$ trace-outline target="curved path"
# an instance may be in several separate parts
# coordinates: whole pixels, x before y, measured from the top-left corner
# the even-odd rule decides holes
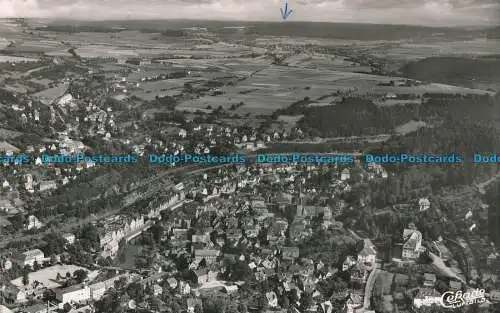
[[[380,269],[375,269],[370,272],[370,273],[365,286],[365,291],[363,309],[365,310],[369,310],[371,306],[371,297],[373,290],[374,285],[377,278],[381,271]]]

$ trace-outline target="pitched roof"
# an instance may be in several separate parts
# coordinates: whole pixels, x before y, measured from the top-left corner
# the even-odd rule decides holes
[[[430,280],[435,281],[436,279],[436,275],[434,274],[428,273],[424,273],[424,279],[426,280]]]
[[[1,142],[0,143],[0,152],[4,153],[8,151],[10,151],[15,153],[21,151],[18,148],[9,143],[5,141]]]
[[[357,254],[363,256],[376,255],[376,251],[374,246],[372,242],[368,239],[364,239],[364,246],[362,250]]]
[[[219,250],[209,249],[195,249],[194,253],[195,255],[195,257],[214,256],[218,256],[219,254]]]
[[[406,249],[410,249],[415,250],[417,247],[418,242],[421,242],[422,238],[422,234],[417,230],[409,229],[405,229],[403,235],[405,242],[403,246]]]

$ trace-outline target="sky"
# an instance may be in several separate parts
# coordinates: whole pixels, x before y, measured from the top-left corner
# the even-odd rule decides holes
[[[0,18],[10,17],[70,19],[91,20],[136,19],[201,19],[263,21],[278,21],[280,17],[280,8],[286,0],[0,0]],[[289,19],[300,21],[341,22],[395,24],[404,24],[438,26],[500,25],[500,0],[288,0],[290,6],[294,11]]]

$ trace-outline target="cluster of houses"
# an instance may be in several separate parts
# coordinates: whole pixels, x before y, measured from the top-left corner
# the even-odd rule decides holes
[[[161,212],[174,205],[180,203],[184,200],[184,192],[175,192],[164,199],[160,199],[147,213],[139,216],[125,215],[115,215],[106,219],[102,222],[96,223],[100,231],[100,245],[102,249],[101,254],[103,258],[109,257],[114,258],[121,244],[122,240],[128,241],[138,236],[152,224],[151,220],[161,218]]]
[[[76,271],[88,271],[80,266],[55,264],[28,274],[26,282],[24,279],[19,278],[12,280],[1,288],[2,295],[7,304],[25,304],[32,300],[43,299],[44,293],[48,290],[52,290],[55,294],[55,298],[58,302],[58,306],[61,307],[67,303],[84,303],[101,299],[108,290],[115,287],[115,282],[122,280],[124,284],[136,278],[133,273],[119,273],[110,278],[100,280],[98,271],[91,271],[87,279],[82,283],[64,287],[65,283],[72,278]],[[31,312],[25,309],[21,312]]]

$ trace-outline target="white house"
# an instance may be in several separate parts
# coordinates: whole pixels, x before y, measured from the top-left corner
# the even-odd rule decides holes
[[[187,131],[184,129],[180,129],[178,134],[180,138],[181,137],[182,138],[186,138],[187,134]]]
[[[343,262],[342,267],[342,271],[346,271],[350,268],[356,264],[356,260],[351,256],[347,256],[345,261]]]
[[[32,215],[30,215],[26,223],[26,228],[27,230],[38,229],[44,226],[44,225],[36,216]]]
[[[422,234],[418,230],[412,229],[405,229],[403,233],[403,238],[404,242],[402,252],[402,258],[409,260],[414,260],[418,258],[420,254],[422,247]]]
[[[341,179],[342,181],[349,180],[350,178],[350,170],[348,168],[344,168],[346,169],[342,170],[341,175]]]
[[[39,184],[39,188],[40,192],[46,191],[49,190],[57,189],[57,184],[54,180],[51,180],[47,181],[41,181]]]
[[[56,299],[62,303],[79,303],[87,301],[91,299],[91,292],[89,287],[85,285],[75,285],[67,288],[61,289],[55,289],[54,291],[56,295]]]
[[[129,278],[127,274],[121,274],[123,275],[118,275],[109,279],[108,280],[96,283],[89,286],[91,294],[91,299],[95,301],[100,299],[104,296],[105,292],[109,290],[110,288],[114,288],[115,281],[116,281],[120,280],[123,276],[128,282]]]
[[[375,263],[376,259],[376,252],[375,247],[372,242],[368,239],[364,239],[363,245],[364,244],[363,248],[358,254],[358,261],[364,263],[372,264]]]
[[[430,202],[428,198],[420,198],[418,204],[419,202],[419,209],[421,212],[424,211],[428,210],[430,207]]]
[[[74,234],[70,233],[65,233],[63,236],[64,240],[65,239],[68,244],[72,244],[74,243],[76,238]]]

